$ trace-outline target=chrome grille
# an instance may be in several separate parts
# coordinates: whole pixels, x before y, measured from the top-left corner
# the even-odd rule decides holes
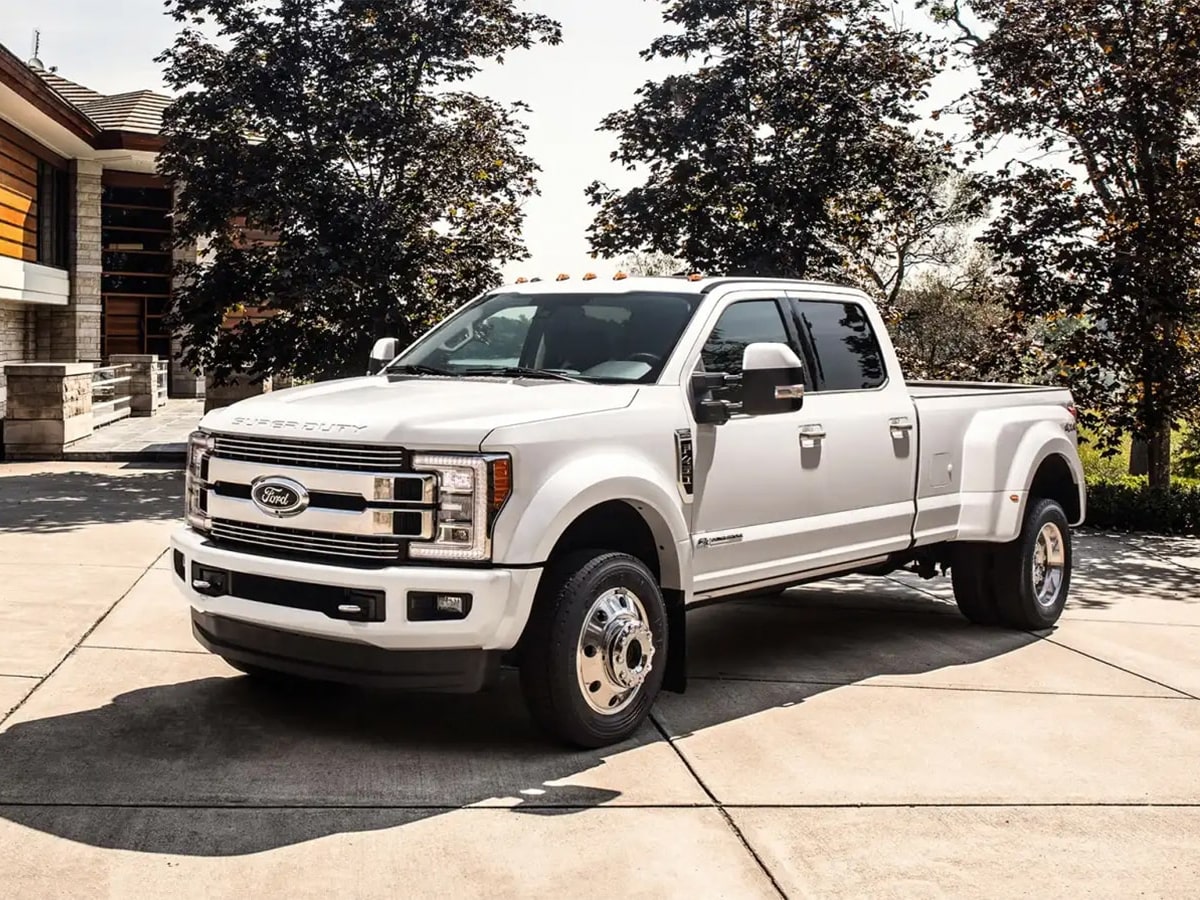
[[[362,472],[395,473],[408,471],[409,456],[404,449],[329,442],[314,442],[264,438],[242,438],[216,434],[212,457],[258,463],[273,466],[287,466]]]
[[[404,541],[396,537],[340,534],[269,526],[223,519],[213,519],[211,537],[216,541],[251,546],[276,553],[283,551],[293,555],[317,559],[326,558],[349,559],[382,564],[400,560]]]

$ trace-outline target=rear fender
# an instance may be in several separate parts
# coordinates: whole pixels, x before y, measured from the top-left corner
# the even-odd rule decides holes
[[[1041,464],[1057,455],[1065,461],[1079,496],[1081,515],[1075,525],[1082,521],[1086,500],[1085,481],[1075,439],[1068,429],[1074,427],[1074,420],[1067,411],[1051,407],[1035,407],[1020,415],[1013,415],[1017,410],[1002,410],[981,414],[968,430],[964,447],[963,497],[958,534],[959,541],[1010,542],[1019,535],[1033,483]]]

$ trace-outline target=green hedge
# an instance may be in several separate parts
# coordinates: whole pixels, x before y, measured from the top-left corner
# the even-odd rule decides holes
[[[1107,530],[1195,536],[1200,534],[1200,483],[1189,479],[1179,479],[1167,490],[1149,488],[1144,477],[1125,476],[1115,479],[1088,479],[1088,493],[1087,526]]]

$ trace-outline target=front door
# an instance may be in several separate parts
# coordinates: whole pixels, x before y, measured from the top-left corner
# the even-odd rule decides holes
[[[694,585],[697,596],[789,574],[798,551],[794,531],[804,508],[797,436],[802,412],[760,416],[735,415],[721,426],[696,425],[694,446],[695,492],[693,504]],[[698,355],[696,370],[740,375],[745,347],[756,342],[785,343],[799,351],[786,317],[791,314],[785,297],[743,294],[729,297],[716,312],[715,320]],[[738,403],[740,389],[734,386],[715,393],[717,399]]]
[[[716,319],[698,356],[697,370],[740,374],[744,347],[759,341],[792,345],[807,367],[804,408],[794,413],[760,416],[735,415],[722,426],[697,426],[695,442],[695,498],[693,510],[695,592],[698,596],[787,579],[880,557],[909,547],[915,507],[916,427],[914,406],[899,373],[887,371],[886,332],[874,311],[846,297],[734,295],[717,311]],[[730,388],[721,399],[737,403],[738,389]]]

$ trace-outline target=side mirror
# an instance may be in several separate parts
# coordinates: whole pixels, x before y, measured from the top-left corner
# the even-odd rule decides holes
[[[754,343],[745,348],[743,362],[741,412],[748,415],[771,415],[798,411],[803,406],[804,388],[804,366],[791,347],[781,343]]]
[[[368,366],[367,375],[377,374],[391,362],[397,355],[399,351],[398,340],[394,338],[384,338],[376,341],[371,351]]]

